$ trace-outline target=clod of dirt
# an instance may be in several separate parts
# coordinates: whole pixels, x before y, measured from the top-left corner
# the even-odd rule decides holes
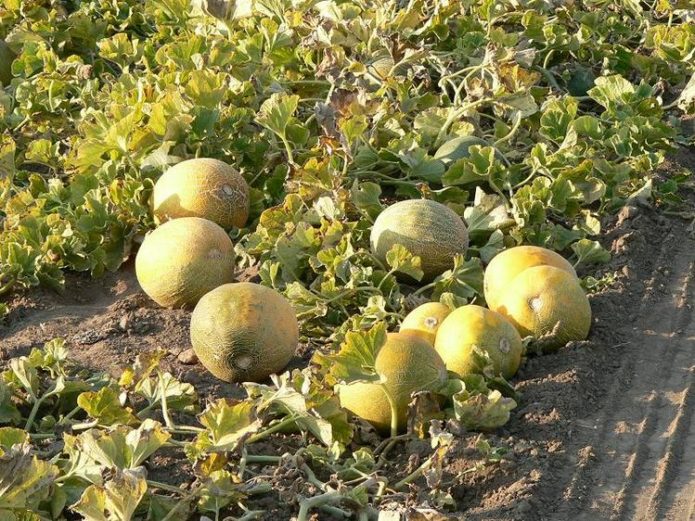
[[[189,348],[178,354],[177,359],[179,362],[185,365],[193,365],[198,362],[198,358],[193,349]]]

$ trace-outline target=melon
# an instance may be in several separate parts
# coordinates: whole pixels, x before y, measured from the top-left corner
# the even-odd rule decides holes
[[[12,75],[11,66],[15,56],[7,44],[2,40],[0,40],[0,82],[5,86],[9,85],[12,79]]]
[[[206,369],[216,377],[227,382],[261,381],[267,379],[269,375],[282,371],[294,355],[299,341],[299,329],[295,311],[289,302],[278,292],[268,287],[246,282],[223,285],[206,294],[195,307],[191,317],[190,336],[195,353]]]
[[[408,331],[420,336],[432,345],[434,345],[435,337],[438,329],[444,319],[451,313],[451,309],[447,305],[437,302],[430,302],[421,305],[412,310],[403,320],[400,327],[400,331]]]
[[[382,433],[390,432],[391,425],[391,408],[386,392],[390,394],[395,405],[398,429],[402,431],[406,427],[407,411],[412,393],[424,391],[439,391],[447,379],[447,372],[443,361],[430,344],[419,336],[408,332],[388,333],[386,342],[376,356],[375,367],[383,383],[354,383],[337,386],[337,391],[342,407],[359,417],[371,423]]]
[[[475,145],[483,147],[492,145],[484,139],[474,136],[463,136],[451,139],[440,146],[435,153],[433,157],[443,163],[447,167],[453,163],[460,159],[469,157],[470,153],[469,148]],[[495,148],[495,155],[498,160],[502,160],[502,154]]]
[[[250,206],[249,188],[245,180],[233,167],[219,160],[207,158],[185,160],[166,171],[155,184],[152,197],[152,207],[155,217],[160,222],[182,217],[200,217],[214,222],[226,229],[243,227],[247,222]]]
[[[522,338],[510,321],[500,314],[477,305],[466,305],[456,309],[444,319],[437,333],[434,346],[446,365],[447,369],[461,377],[471,374],[482,374],[486,364],[491,362],[494,374],[510,378],[517,372],[520,365],[523,352]]]
[[[181,307],[193,305],[204,295],[213,289],[234,279],[235,263],[235,254],[233,244],[226,232],[218,225],[210,221],[195,217],[187,217],[167,222],[146,236],[137,254],[135,262],[136,275],[141,287],[149,297],[163,307]]]
[[[372,251],[379,260],[386,264],[386,255],[394,245],[399,244],[403,246],[412,254],[420,257],[422,270],[424,274],[423,280],[429,280],[453,267],[453,257],[457,254],[464,254],[468,245],[468,232],[464,222],[458,214],[448,207],[435,201],[422,199],[397,202],[384,210],[377,218],[372,229],[370,239]]]
[[[503,251],[494,257],[486,268],[484,276],[484,295],[489,308],[497,312],[502,299],[509,288],[510,284],[515,277],[528,268],[543,265],[547,265],[562,269],[576,278],[576,273],[572,265],[562,256],[551,250],[535,246],[516,246]]]
[[[499,303],[498,311],[509,319],[515,326],[522,336],[532,336],[539,340],[544,351],[549,352],[556,350],[571,341],[579,341],[587,338],[591,324],[591,309],[589,301],[578,280],[571,272],[552,266],[545,265],[527,268],[513,280]]]

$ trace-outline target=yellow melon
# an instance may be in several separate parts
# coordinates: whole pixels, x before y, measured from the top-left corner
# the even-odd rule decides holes
[[[387,253],[396,244],[402,245],[412,254],[420,257],[424,280],[429,280],[453,267],[453,257],[457,254],[464,254],[468,245],[468,232],[464,222],[458,214],[448,207],[438,202],[422,199],[397,202],[386,209],[378,216],[373,226],[370,238],[372,250],[376,257],[385,263]]]
[[[551,266],[537,266],[525,270],[514,279],[499,304],[498,311],[509,319],[515,326],[522,336],[532,336],[542,341],[541,345],[545,351],[552,351],[564,346],[567,342],[587,339],[591,324],[591,309],[588,299],[575,276],[567,271]]]
[[[416,333],[433,345],[437,331],[442,322],[451,311],[447,305],[437,302],[430,302],[421,305],[412,310],[403,320],[400,326],[400,332],[407,331]]]
[[[523,347],[521,337],[510,321],[500,314],[477,305],[466,305],[456,309],[444,319],[436,335],[435,348],[445,362],[447,369],[461,376],[482,372],[486,362],[484,356],[488,356],[495,374],[500,374],[507,378],[512,377],[517,371],[521,362]]]
[[[166,307],[181,307],[194,304],[204,295],[213,289],[234,279],[235,263],[235,254],[233,244],[226,232],[218,225],[210,221],[195,217],[188,217],[170,221],[157,228],[146,236],[136,256],[135,266],[137,279],[147,295],[160,305]]]
[[[272,374],[281,372],[290,361],[298,346],[299,332],[296,314],[290,303],[278,292],[270,288],[256,284],[244,282],[223,285],[205,295],[192,312],[190,332],[192,345],[201,363],[216,377],[229,382],[262,381]]]
[[[206,158],[198,158],[184,161],[167,170],[155,184],[152,197],[152,206],[155,217],[161,222],[176,218],[193,216],[208,219],[227,229],[234,227],[244,227],[248,218],[250,205],[249,188],[243,177],[231,166],[219,160]]]
[[[391,425],[391,408],[385,391],[390,393],[396,408],[397,424],[400,431],[406,427],[407,409],[412,393],[423,391],[437,391],[443,386],[447,378],[446,367],[440,357],[429,343],[416,334],[401,332],[388,334],[386,342],[379,351],[376,358],[375,367],[381,378],[381,384],[369,383],[355,383],[337,386],[337,391],[342,407],[371,423],[381,432],[389,432]]]
[[[485,298],[489,308],[497,311],[501,300],[514,278],[526,269],[536,266],[547,265],[561,269],[576,277],[576,273],[572,265],[562,256],[551,250],[535,246],[516,246],[503,251],[494,257],[485,270],[484,279],[484,290]]]

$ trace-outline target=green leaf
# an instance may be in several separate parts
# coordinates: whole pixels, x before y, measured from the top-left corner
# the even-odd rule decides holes
[[[245,382],[244,386],[251,399],[260,399],[259,410],[270,409],[284,416],[295,418],[294,423],[302,430],[311,432],[320,441],[330,447],[337,441],[346,444],[350,439],[352,432],[347,420],[347,414],[340,408],[337,398],[323,389],[320,383],[312,379],[310,372],[306,370],[302,372],[295,370],[292,374],[286,373],[279,376],[272,375],[273,386]]]
[[[258,123],[267,128],[283,139],[286,139],[286,130],[298,106],[299,100],[299,96],[295,95],[289,95],[282,93],[275,93],[262,104],[256,119]]]
[[[452,294],[466,301],[469,301],[477,296],[482,295],[483,291],[483,268],[480,259],[476,258],[465,260],[461,254],[454,257],[454,265],[453,269],[447,271],[435,279],[435,288],[433,292],[433,299],[438,300],[443,294],[447,293]]]
[[[206,429],[195,442],[201,444],[209,451],[234,451],[246,438],[259,430],[261,423],[257,416],[255,403],[248,401],[237,401],[223,398],[211,403],[199,417],[199,421]]]
[[[510,416],[510,411],[516,407],[516,403],[513,399],[504,397],[498,390],[490,390],[485,382],[485,377],[481,375],[469,375],[454,383],[453,387],[459,386],[460,390],[451,395],[454,416],[466,428],[472,430],[487,430],[496,428],[506,424]]]
[[[129,521],[133,518],[136,509],[147,492],[147,484],[144,476],[139,472],[128,470],[123,471],[115,469],[103,485],[91,485],[86,489],[77,503],[71,506],[72,510],[83,516],[86,521]]]
[[[132,410],[121,405],[118,392],[110,387],[104,387],[97,392],[91,391],[82,393],[78,396],[77,403],[92,418],[102,425],[114,425],[119,424],[132,425],[138,423],[138,419],[133,415]]]
[[[198,402],[198,396],[193,386],[189,383],[182,382],[175,378],[170,373],[166,372],[155,377],[157,378],[146,378],[137,388],[137,393],[144,397],[150,405],[160,404],[163,396],[165,399],[169,410],[187,411],[192,413],[196,411]]]
[[[570,246],[577,259],[574,265],[585,265],[605,263],[609,262],[611,257],[610,253],[597,241],[593,241],[588,239],[581,239]]]
[[[150,456],[165,444],[171,437],[158,422],[147,419],[136,429],[120,425],[108,431],[95,429],[88,430],[76,437],[66,438],[66,450],[70,456],[71,466],[69,473],[99,484],[101,479],[100,474],[105,468],[133,469],[137,468]]]
[[[336,382],[349,383],[358,381],[377,382],[380,378],[376,371],[375,365],[376,357],[380,348],[385,344],[387,332],[384,322],[379,322],[367,331],[352,331],[347,333],[338,353],[331,355],[325,355],[317,351],[314,356],[314,361],[325,369]]]
[[[15,510],[23,510],[38,511],[40,503],[49,498],[59,472],[56,466],[38,459],[32,452],[30,445],[25,440],[20,443],[14,443],[19,437],[15,430],[7,431],[3,430],[2,437],[5,443],[13,443],[11,446],[4,446],[0,452],[0,518]]]
[[[396,272],[407,275],[418,281],[422,279],[424,273],[421,268],[421,261],[420,257],[414,255],[402,245],[398,244],[394,244],[390,250],[386,253],[386,262],[391,269]]]
[[[238,503],[246,497],[235,482],[237,478],[230,472],[226,470],[218,470],[211,473],[206,479],[200,491],[200,498],[198,502],[198,507],[201,511],[208,512],[214,512],[218,519],[220,510],[232,503]]]

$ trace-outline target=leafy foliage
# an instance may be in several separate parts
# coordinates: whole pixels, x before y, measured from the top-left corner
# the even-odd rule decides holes
[[[623,2],[613,10],[596,1],[518,3],[510,0],[342,2],[188,0],[89,0],[66,2],[8,0],[0,10],[0,35],[15,54],[11,83],[0,90],[0,294],[41,284],[61,290],[66,268],[98,275],[117,268],[130,256],[134,241],[153,226],[148,206],[152,184],[167,167],[192,156],[216,157],[237,167],[251,185],[252,215],[248,229],[231,231],[241,266],[257,265],[261,282],[284,293],[298,312],[303,336],[318,347],[311,368],[279,376],[269,385],[247,385],[247,399],[201,402],[194,388],[159,368],[164,353],[143,354],[117,381],[102,373],[85,378],[70,366],[65,345],[57,340],[5,364],[0,379],[0,517],[23,519],[58,518],[68,509],[88,519],[184,519],[195,510],[216,516],[231,509],[253,518],[244,505],[250,495],[267,492],[276,482],[248,475],[248,465],[275,464],[274,478],[303,481],[287,499],[305,520],[314,508],[339,507],[361,518],[373,516],[372,503],[425,478],[433,505],[452,507],[443,479],[450,448],[456,443],[450,425],[465,430],[490,429],[506,423],[515,404],[508,385],[485,376],[450,381],[442,411],[430,396],[415,397],[416,431],[431,438],[433,454],[412,473],[391,484],[381,470],[384,454],[350,445],[360,431],[338,406],[331,387],[338,381],[377,380],[373,362],[387,330],[422,300],[439,300],[451,306],[477,301],[482,293],[483,265],[505,247],[522,243],[542,245],[571,256],[576,265],[605,262],[610,256],[596,240],[601,231],[600,215],[628,204],[656,201],[676,204],[679,176],[655,187],[651,175],[679,137],[679,115],[694,112],[695,32],[683,2]],[[421,279],[420,259],[396,245],[383,264],[369,253],[369,228],[383,207],[398,198],[430,198],[448,205],[465,219],[472,246],[447,272],[419,288],[396,280],[396,270]],[[184,452],[194,468],[194,480],[181,489],[148,479],[146,461],[154,454],[170,449]],[[281,457],[250,454],[255,443],[289,429],[318,442]],[[450,164],[434,158],[438,147],[462,135],[483,139]],[[499,461],[501,451],[480,439],[478,446],[490,462]],[[0,321],[9,308],[0,302]],[[335,476],[322,482],[320,472]]]

